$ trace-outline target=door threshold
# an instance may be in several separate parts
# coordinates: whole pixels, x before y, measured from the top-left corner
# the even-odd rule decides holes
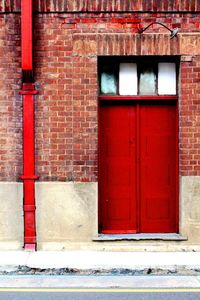
[[[140,233],[136,234],[100,234],[96,237],[93,238],[93,241],[113,241],[132,240],[154,240],[173,241],[186,241],[188,238],[177,233]]]

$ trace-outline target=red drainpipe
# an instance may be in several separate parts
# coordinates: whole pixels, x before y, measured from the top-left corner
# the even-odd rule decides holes
[[[36,250],[36,234],[35,211],[35,182],[39,177],[35,175],[34,139],[34,96],[37,92],[33,83],[33,73],[32,50],[32,0],[21,0],[21,41],[22,63],[22,70],[23,82],[22,89],[19,93],[22,95],[23,105],[23,170],[24,174],[19,178],[23,181],[24,203],[23,201],[24,215],[24,248],[28,250]]]

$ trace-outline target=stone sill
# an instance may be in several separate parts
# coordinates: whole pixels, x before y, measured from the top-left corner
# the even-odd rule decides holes
[[[184,241],[188,240],[188,238],[180,234],[174,233],[160,233],[152,234],[154,233],[149,234],[145,233],[140,233],[142,234],[99,234],[97,237],[93,238],[93,241],[100,241],[98,242],[105,241],[114,241],[133,240],[152,240],[171,241]]]

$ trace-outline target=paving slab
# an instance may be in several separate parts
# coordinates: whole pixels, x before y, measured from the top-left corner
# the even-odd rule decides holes
[[[55,268],[60,268],[64,267],[73,268],[87,269],[106,268],[127,268],[146,267],[150,267],[189,266],[195,268],[200,267],[200,252],[115,252],[81,251],[55,252],[51,252],[42,251],[30,253],[26,262],[28,267]]]
[[[28,273],[37,274],[41,272],[58,275],[61,274],[83,272],[92,274],[100,272],[105,273],[130,275],[135,274],[141,275],[146,274],[157,274],[164,275],[168,274],[191,275],[200,275],[200,252],[111,252],[89,251],[63,251],[58,252],[46,251],[31,252],[15,251],[2,251],[0,254],[0,274],[8,272],[21,274]]]

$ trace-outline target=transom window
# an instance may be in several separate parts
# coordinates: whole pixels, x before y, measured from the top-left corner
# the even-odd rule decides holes
[[[100,94],[107,95],[119,95],[123,96],[140,95],[177,95],[177,61],[150,61],[145,59],[142,61],[141,57],[139,61],[129,60],[124,60],[120,61],[113,57],[109,59],[107,58],[99,61],[99,86]]]

